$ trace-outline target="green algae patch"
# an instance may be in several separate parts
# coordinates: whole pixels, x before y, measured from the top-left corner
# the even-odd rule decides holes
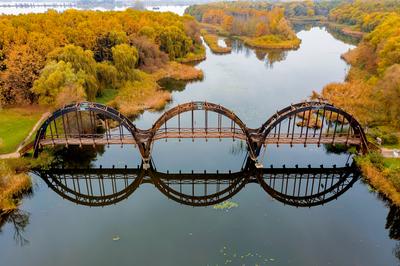
[[[221,203],[220,203],[213,206],[214,209],[219,210],[228,210],[233,208],[237,208],[239,205],[237,203],[230,201],[226,201]]]

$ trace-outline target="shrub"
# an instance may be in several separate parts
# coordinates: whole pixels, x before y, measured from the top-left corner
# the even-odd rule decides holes
[[[382,140],[383,144],[388,145],[395,145],[399,143],[399,139],[398,138],[395,134],[390,133],[388,134],[382,135]]]

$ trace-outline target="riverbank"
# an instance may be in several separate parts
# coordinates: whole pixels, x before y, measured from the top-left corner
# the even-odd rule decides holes
[[[345,24],[341,24],[330,21],[326,21],[325,24],[326,26],[331,28],[331,29],[339,31],[343,34],[347,36],[354,37],[359,38],[357,39],[362,39],[365,34],[365,33],[359,30],[355,27],[351,27],[351,26]]]
[[[20,107],[13,107],[7,108],[0,110],[0,155],[5,154],[17,152],[18,149],[24,141],[27,141],[27,138],[33,134],[32,132],[39,121],[47,109],[36,105]]]
[[[216,43],[217,36],[222,36],[240,39],[247,45],[253,48],[266,49],[295,49],[299,48],[301,41],[296,35],[285,15],[284,9],[278,7],[260,8],[253,4],[245,2],[241,4],[231,3],[215,3],[190,6],[184,13],[194,16],[200,24],[202,30],[208,33],[202,36],[208,38],[207,42],[211,48],[215,53],[226,53],[229,49],[221,49]],[[308,19],[318,20],[322,17],[313,17]],[[305,20],[305,17],[300,18]]]
[[[129,82],[119,89],[118,93],[115,98],[106,103],[117,109],[126,116],[134,116],[141,113],[146,110],[161,110],[171,99],[171,93],[161,88],[157,82],[158,81],[165,78],[171,78],[180,81],[194,81],[203,79],[203,72],[195,67],[175,62],[170,62],[164,67],[151,74],[140,72],[138,80]]]
[[[208,33],[206,30],[202,30],[202,35],[204,40],[209,47],[213,53],[218,54],[226,54],[231,52],[232,48],[230,47],[222,47],[218,45],[218,36],[215,34]]]
[[[18,207],[19,198],[26,192],[30,190],[32,186],[32,182],[28,174],[24,172],[20,172],[13,168],[9,160],[0,160],[0,212],[8,212],[14,210]],[[11,159],[14,160],[20,160],[18,159]]]
[[[6,212],[10,212],[18,208],[21,199],[24,194],[30,192],[32,188],[32,181],[28,173],[31,168],[38,167],[46,167],[52,162],[53,158],[50,154],[43,152],[38,159],[33,159],[25,157],[20,158],[0,160],[0,213]]]
[[[266,49],[280,49],[289,50],[298,49],[301,43],[301,40],[297,38],[292,39],[288,40],[281,39],[279,36],[275,35],[264,35],[264,36],[253,38],[246,37],[240,36],[239,39],[240,39],[248,46],[253,48]]]
[[[381,154],[377,153],[371,153],[364,156],[357,157],[356,160],[357,164],[360,168],[366,180],[369,184],[386,198],[390,200],[394,205],[400,206],[400,159],[394,158],[384,158]]]

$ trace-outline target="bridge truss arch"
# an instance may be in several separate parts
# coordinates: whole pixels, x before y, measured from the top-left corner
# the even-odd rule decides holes
[[[355,145],[364,153],[368,151],[368,143],[363,129],[358,121],[349,113],[328,103],[315,101],[295,104],[282,109],[268,119],[261,127],[254,129],[248,128],[242,120],[232,111],[220,105],[207,102],[191,102],[179,105],[165,112],[153,125],[150,129],[145,130],[139,129],[126,117],[113,108],[101,104],[86,102],[68,105],[54,112],[41,126],[37,132],[33,147],[36,158],[42,146],[53,145],[77,145],[81,146],[119,144],[137,144],[143,160],[143,166],[148,169],[151,158],[152,147],[157,140],[170,138],[179,139],[193,139],[197,138],[208,139],[216,139],[229,138],[242,140],[246,142],[250,159],[256,162],[263,146],[272,144],[307,145],[335,144]],[[100,123],[100,132],[98,132],[98,123]]]
[[[257,131],[260,139],[260,143],[267,144],[288,144],[292,145],[299,144],[306,146],[309,144],[334,144],[357,145],[363,153],[368,152],[368,143],[363,129],[359,122],[350,114],[343,110],[329,103],[317,101],[311,102],[304,102],[292,105],[278,111],[265,122]],[[258,155],[262,145],[259,145],[256,152]]]
[[[249,154],[252,159],[256,159],[252,146],[252,140],[248,129],[243,121],[232,111],[220,105],[208,102],[191,102],[179,105],[167,111],[155,122],[150,130],[150,136],[148,140],[148,147],[147,154],[150,158],[151,147],[154,141],[161,139],[174,138],[178,139],[185,138],[193,139],[198,138],[225,138],[240,139],[246,142],[249,148]],[[204,111],[204,115],[202,119],[203,126],[200,128],[196,128],[195,123],[195,111]],[[190,126],[182,126],[183,122],[180,116],[185,113],[190,113]],[[210,118],[212,112],[213,113],[217,114],[216,121],[216,125],[213,125]],[[169,127],[168,124],[173,118],[177,119],[177,124],[173,127]],[[223,122],[229,122],[228,126]]]
[[[50,145],[77,145],[81,146],[86,145],[103,145],[128,143],[131,144],[137,144],[142,155],[144,154],[145,148],[140,141],[138,136],[140,132],[133,123],[129,119],[113,108],[102,104],[89,102],[78,103],[67,105],[53,112],[43,123],[37,132],[33,147],[34,149],[34,157],[37,157],[41,146]],[[104,132],[98,132],[99,122]]]

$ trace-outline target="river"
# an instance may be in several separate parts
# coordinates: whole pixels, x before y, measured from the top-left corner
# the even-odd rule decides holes
[[[61,197],[48,187],[39,176],[32,174],[35,185],[31,196],[24,198],[19,211],[1,227],[0,240],[1,265],[175,265],[398,265],[399,243],[394,238],[398,238],[399,211],[382,200],[364,183],[359,180],[345,193],[336,199],[325,204],[308,208],[286,205],[268,195],[256,184],[248,184],[229,201],[236,203],[235,208],[222,210],[211,207],[190,207],[170,200],[151,184],[143,184],[127,198],[113,205],[102,207],[89,207],[76,204]],[[207,59],[196,66],[204,71],[204,80],[190,83],[167,82],[165,89],[172,91],[173,99],[165,109],[190,101],[206,101],[220,104],[232,110],[250,127],[259,127],[275,111],[308,98],[313,90],[320,91],[326,83],[343,81],[349,67],[339,56],[353,47],[335,38],[322,27],[314,27],[309,30],[298,31],[298,35],[302,42],[299,50],[282,52],[272,51],[255,51],[244,46],[239,42],[233,42],[232,53],[225,55],[214,55],[207,46]],[[153,152],[153,161],[158,171],[239,171],[246,156],[245,148],[240,141],[165,140],[156,142]],[[328,152],[324,147],[282,147],[270,146],[261,158],[264,165],[305,167],[309,164],[313,167],[338,165],[342,166],[351,160],[348,155]],[[81,158],[76,159],[77,165],[87,167],[136,167],[140,162],[139,153],[131,146],[120,147],[112,146],[85,160]],[[133,122],[140,128],[148,128],[163,113],[146,111]]]

